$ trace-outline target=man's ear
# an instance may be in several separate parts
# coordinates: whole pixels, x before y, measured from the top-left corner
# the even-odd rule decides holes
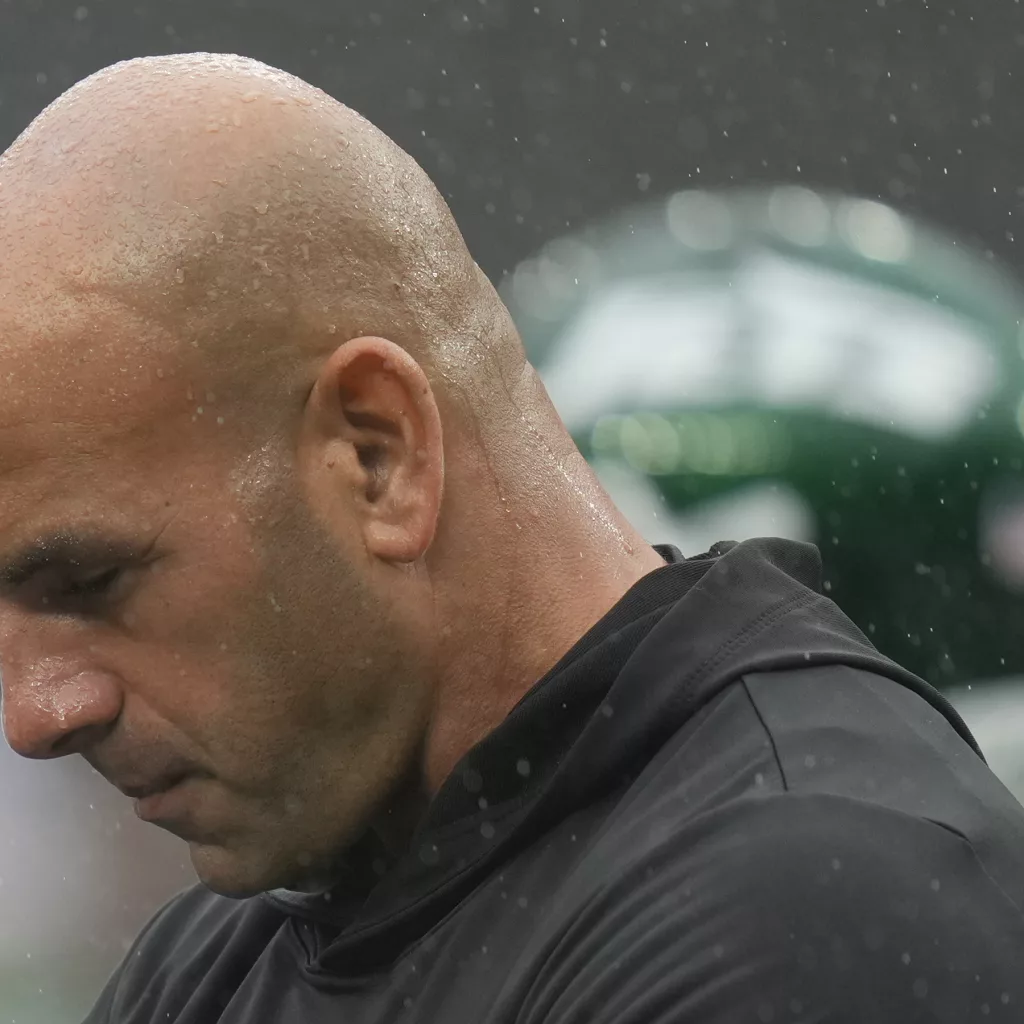
[[[354,518],[369,556],[392,562],[411,562],[423,556],[433,540],[440,511],[444,477],[443,437],[438,406],[424,370],[403,348],[383,338],[361,337],[344,343],[325,360],[306,404],[299,462],[319,508],[329,522],[350,530]]]

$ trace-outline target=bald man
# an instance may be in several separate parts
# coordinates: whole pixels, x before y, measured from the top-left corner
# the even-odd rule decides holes
[[[0,640],[5,737],[27,758],[79,754],[136,803],[138,815],[186,840],[201,883],[173,900],[148,925],[87,1018],[93,1024],[259,1024],[408,1021],[412,1024],[694,1024],[1020,1020],[1024,1010],[1024,812],[991,775],[963,723],[937,692],[882,657],[822,593],[815,550],[780,540],[721,545],[695,558],[644,543],[601,489],[555,413],[494,290],[472,260],[446,206],[420,167],[365,120],[304,82],[241,57],[190,55],[131,61],[100,72],[63,95],[28,128],[0,161]]]

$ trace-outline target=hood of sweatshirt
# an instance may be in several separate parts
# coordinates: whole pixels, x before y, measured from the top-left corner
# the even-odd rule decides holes
[[[316,895],[277,890],[261,897],[281,909],[315,924],[326,937],[319,959],[323,968],[348,974],[382,970],[449,914],[477,885],[562,819],[629,784],[677,731],[729,684],[748,673],[826,664],[846,664],[890,678],[923,696],[981,756],[973,737],[948,701],[932,687],[882,656],[822,591],[820,555],[812,545],[769,539],[716,545],[709,553],[686,560],[674,546],[657,546],[667,564],[642,578],[528,693],[500,725],[462,759],[433,800],[404,858],[385,868],[381,850],[369,839],[352,850],[340,883]]]

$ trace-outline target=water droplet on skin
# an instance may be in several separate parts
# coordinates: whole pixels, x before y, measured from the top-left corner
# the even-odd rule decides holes
[[[164,379],[164,371],[160,368],[156,368],[155,374],[158,379]]]
[[[251,103],[259,99],[261,94],[257,92],[249,92],[241,95],[241,101],[244,103]]]
[[[327,329],[329,334],[335,334],[337,330],[336,324],[329,324]]]
[[[175,279],[178,284],[184,283],[185,277],[185,273],[182,268],[178,268],[175,272]]]
[[[222,243],[224,239],[224,233],[217,231],[213,232],[215,240],[218,244]]]
[[[223,416],[218,416],[216,420],[217,425],[220,426],[224,425],[225,420]]]
[[[269,207],[269,203],[265,201],[253,205],[255,209],[260,215],[267,214]]]

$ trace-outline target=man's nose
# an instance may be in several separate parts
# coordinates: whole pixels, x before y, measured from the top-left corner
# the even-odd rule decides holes
[[[120,714],[122,698],[116,679],[104,671],[92,669],[73,673],[29,672],[25,679],[10,679],[6,670],[2,674],[3,711],[2,716],[3,731],[9,745],[16,752],[28,758],[47,759],[84,751],[105,735]]]

